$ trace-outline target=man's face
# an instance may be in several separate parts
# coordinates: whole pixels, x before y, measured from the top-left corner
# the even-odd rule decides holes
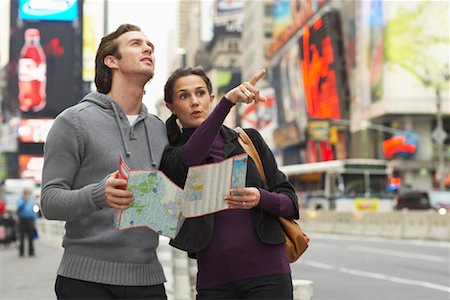
[[[23,193],[24,198],[26,199],[30,199],[31,197],[31,191],[29,190],[25,190]]]
[[[146,75],[146,81],[150,80],[154,74],[155,59],[154,52],[154,46],[142,32],[136,31],[132,31],[122,34],[117,40],[118,46],[118,51],[121,56],[120,60],[116,58],[112,68],[120,71],[121,73],[129,75]]]

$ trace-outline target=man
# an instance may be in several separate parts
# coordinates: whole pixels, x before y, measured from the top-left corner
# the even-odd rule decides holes
[[[115,209],[127,209],[134,198],[133,192],[121,189],[127,182],[118,178],[117,170],[121,152],[125,161],[131,168],[148,169],[157,169],[167,142],[165,126],[161,120],[149,113],[142,101],[145,84],[153,77],[155,61],[153,45],[137,26],[125,24],[118,27],[116,31],[103,37],[96,54],[96,71],[95,80],[97,91],[89,94],[79,103],[63,111],[55,120],[44,147],[44,162],[41,200],[42,212],[47,219],[66,221],[66,233],[63,240],[64,253],[57,274],[55,289],[58,299],[136,299],[166,299],[163,269],[156,255],[159,238],[157,234],[145,228],[136,228],[120,231],[116,228]]]
[[[35,202],[32,196],[32,191],[28,188],[24,188],[22,193],[22,197],[19,198],[17,204],[17,213],[19,221],[20,244],[19,249],[19,256],[22,257],[24,256],[25,238],[27,238],[28,242],[28,255],[31,257],[35,255],[35,251],[33,242],[34,238],[35,226],[35,221],[37,217],[36,213],[34,209]]]

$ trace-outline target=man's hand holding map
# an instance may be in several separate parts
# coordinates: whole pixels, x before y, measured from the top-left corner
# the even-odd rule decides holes
[[[248,154],[243,154],[226,159],[221,162],[202,165],[189,168],[184,190],[171,181],[164,173],[158,170],[131,170],[120,156],[119,176],[129,181],[125,188],[134,192],[135,199],[127,210],[120,211],[118,218],[118,229],[146,226],[163,235],[174,239],[185,218],[197,217],[229,208],[224,199],[225,195],[233,188],[245,187]]]

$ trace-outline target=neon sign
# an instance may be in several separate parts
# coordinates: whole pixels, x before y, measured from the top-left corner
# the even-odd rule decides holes
[[[332,40],[329,32],[328,25],[324,23],[325,16],[316,20],[312,26],[304,26],[303,31],[303,35],[300,41],[302,56],[301,62],[303,72],[307,112],[309,117],[315,119],[341,119],[340,101],[337,84],[336,71],[334,66],[335,62],[334,52]]]
[[[78,17],[78,0],[19,0],[19,15],[22,20],[49,21],[75,21]]]

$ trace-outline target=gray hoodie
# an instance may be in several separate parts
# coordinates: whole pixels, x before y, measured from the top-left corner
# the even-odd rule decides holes
[[[140,114],[132,126],[120,107],[109,97],[96,91],[88,95],[78,104],[63,111],[55,120],[44,146],[44,162],[41,201],[43,215],[48,219],[66,221],[63,245],[65,249],[58,271],[59,275],[76,279],[107,284],[136,286],[162,284],[165,280],[162,268],[156,256],[156,250],[159,240],[159,235],[146,228],[136,228],[120,231],[115,226],[114,209],[110,208],[104,195],[104,184],[108,176],[118,169],[120,152],[125,161],[132,169],[158,169],[163,151],[168,142],[164,123],[158,118],[148,113],[146,107],[142,104]]]

